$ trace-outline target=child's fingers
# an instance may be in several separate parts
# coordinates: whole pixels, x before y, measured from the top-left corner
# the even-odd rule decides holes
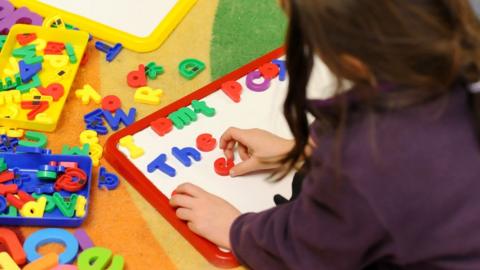
[[[221,149],[225,149],[227,146],[227,144],[233,141],[234,143],[237,141],[242,143],[244,138],[244,130],[232,127],[230,127],[224,132],[220,138],[220,142],[219,144]]]
[[[192,231],[196,233],[198,233],[197,227],[196,224],[192,223],[194,222],[189,221],[187,224],[188,228]]]
[[[185,183],[180,185],[175,189],[175,193],[180,194],[184,194],[189,195],[197,198],[200,193],[204,193],[205,191],[199,187],[190,183]]]
[[[240,143],[238,145],[238,152],[240,157],[242,161],[244,161],[250,158],[250,156],[248,152],[248,148],[244,145]]]
[[[231,141],[229,142],[228,142],[224,150],[224,154],[227,159],[234,159],[235,144],[238,142],[234,141]]]
[[[237,141],[232,140],[230,141],[226,144],[225,150],[233,150],[235,146],[236,142]]]
[[[226,158],[229,159],[234,159],[234,153],[233,149],[226,149],[223,151]]]
[[[175,208],[179,207],[184,208],[192,209],[192,208],[194,205],[194,198],[188,195],[176,194],[170,199],[170,205]]]
[[[239,176],[255,171],[258,169],[258,160],[257,162],[254,158],[250,158],[246,160],[241,162],[236,165],[230,170],[230,174],[232,177]]]
[[[193,211],[189,209],[183,208],[178,208],[176,211],[176,216],[180,219],[182,220],[189,221],[192,219],[193,215]]]

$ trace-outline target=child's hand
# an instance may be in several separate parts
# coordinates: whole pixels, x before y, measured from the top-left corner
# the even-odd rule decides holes
[[[189,228],[197,234],[209,240],[219,246],[224,248],[231,249],[229,237],[230,228],[234,221],[241,213],[226,201],[216,196],[205,191],[199,187],[192,184],[186,183],[177,187],[170,201],[171,206],[177,208],[176,213],[177,217],[187,222]]]
[[[294,147],[294,141],[285,139],[263,130],[259,129],[248,129],[248,130],[231,127],[220,137],[220,148],[224,150],[224,153],[227,159],[233,159],[235,147],[237,145],[239,155],[242,161],[232,168],[230,172],[231,176],[238,176],[257,171],[278,168],[281,164],[272,162],[268,163],[262,162],[262,160],[275,161],[287,154]]]

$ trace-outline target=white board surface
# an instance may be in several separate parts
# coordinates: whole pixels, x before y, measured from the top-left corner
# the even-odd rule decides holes
[[[254,92],[248,89],[245,84],[245,76],[238,81],[244,87],[240,103],[235,103],[220,90],[203,99],[209,106],[216,109],[216,115],[211,118],[198,114],[198,120],[180,130],[176,129],[161,138],[150,127],[138,133],[133,135],[135,143],[145,150],[145,154],[137,159],[129,159],[128,150],[118,145],[120,151],[164,194],[168,197],[177,186],[185,182],[193,183],[229,202],[242,212],[258,212],[275,206],[273,199],[275,194],[279,194],[287,198],[291,198],[291,184],[293,177],[293,172],[279,182],[273,183],[265,180],[270,174],[264,173],[233,178],[220,176],[215,173],[213,163],[218,158],[223,157],[223,153],[218,147],[214,151],[202,154],[202,160],[187,168],[182,165],[171,153],[171,148],[195,147],[196,136],[205,133],[210,133],[218,140],[225,130],[232,126],[240,128],[261,128],[286,138],[293,138],[282,112],[282,108],[287,90],[288,80],[281,82],[277,78],[273,80],[269,89],[264,92]],[[317,60],[309,88],[309,97],[327,97],[331,94],[334,81],[325,66]],[[148,173],[147,168],[148,164],[163,153],[168,156],[167,163],[176,169],[177,175],[172,178],[159,171]],[[241,160],[236,155],[235,162]]]
[[[40,2],[106,25],[138,37],[148,37],[154,30],[163,20],[178,2],[178,0],[88,0],[37,0]]]

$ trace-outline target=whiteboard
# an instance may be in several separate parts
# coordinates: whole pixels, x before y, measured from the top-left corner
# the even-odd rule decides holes
[[[197,185],[229,202],[242,212],[258,212],[275,206],[273,199],[274,195],[279,194],[288,199],[291,197],[291,185],[293,177],[293,171],[282,180],[274,183],[266,180],[268,173],[263,173],[233,178],[229,176],[220,176],[215,173],[213,163],[218,158],[223,157],[223,152],[218,148],[211,152],[201,152],[202,160],[198,162],[194,161],[191,167],[184,167],[171,153],[171,148],[195,147],[196,136],[205,133],[210,133],[218,140],[225,130],[231,126],[242,128],[262,128],[285,138],[293,138],[282,111],[283,103],[287,92],[288,80],[282,82],[277,78],[272,80],[270,88],[263,92],[255,92],[247,89],[244,77],[237,81],[243,86],[243,90],[240,103],[235,103],[220,90],[202,99],[210,106],[216,109],[216,114],[213,118],[198,114],[198,120],[180,130],[176,129],[161,138],[149,127],[133,135],[135,143],[144,149],[145,153],[142,157],[135,159],[130,159],[127,149],[117,145],[118,149],[166,196],[170,198],[172,191],[182,183],[189,182]],[[334,80],[322,62],[316,61],[315,67],[309,88],[310,97],[322,97],[331,95]],[[162,153],[167,155],[167,163],[176,169],[177,175],[172,178],[159,171],[148,173],[147,166]],[[239,162],[238,155],[234,162]]]
[[[139,37],[148,37],[169,13],[180,0],[89,0],[37,0],[37,1],[57,8],[89,19],[106,25],[108,26]]]

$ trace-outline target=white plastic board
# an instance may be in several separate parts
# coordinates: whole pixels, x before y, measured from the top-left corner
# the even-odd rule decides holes
[[[172,147],[195,147],[196,137],[204,133],[210,133],[218,140],[225,130],[232,126],[240,128],[261,128],[288,139],[292,137],[282,112],[282,108],[287,90],[288,81],[281,81],[277,78],[273,80],[269,89],[263,92],[254,92],[248,89],[245,84],[245,76],[237,82],[242,83],[243,91],[240,103],[235,103],[220,90],[203,99],[209,106],[216,109],[216,115],[211,118],[198,114],[198,120],[180,130],[176,129],[161,138],[150,127],[133,135],[135,143],[145,150],[145,154],[137,159],[129,159],[160,191],[168,197],[177,186],[185,182],[190,182],[199,186],[209,192],[221,197],[236,207],[242,212],[258,212],[274,206],[273,198],[275,194],[280,194],[286,198],[291,198],[291,184],[293,177],[293,172],[279,182],[267,181],[268,173],[264,173],[232,178],[217,175],[214,170],[214,161],[218,158],[223,157],[223,152],[219,149],[206,153],[202,153],[202,161],[194,162],[191,167],[184,167],[171,153]],[[309,89],[309,97],[326,97],[332,93],[333,80],[326,68],[320,61],[316,61],[315,68]],[[177,175],[172,178],[159,171],[148,173],[147,165],[163,153],[168,156],[167,163],[176,169]],[[129,157],[127,149],[117,146],[125,156]],[[237,156],[235,162],[240,161]]]
[[[172,9],[179,1],[177,0],[86,0],[37,0],[40,2],[103,24],[130,34],[140,37],[148,37],[169,13]]]

